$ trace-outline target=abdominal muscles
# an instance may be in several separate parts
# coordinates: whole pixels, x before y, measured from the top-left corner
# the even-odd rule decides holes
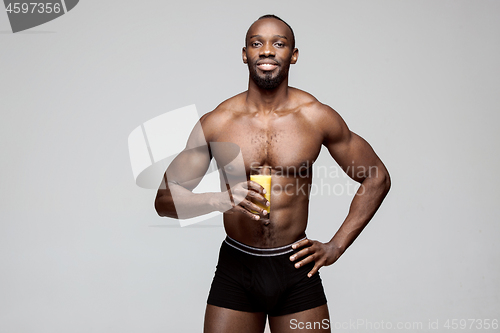
[[[242,213],[224,214],[224,225],[228,236],[241,242],[247,245],[262,248],[270,248],[282,246],[290,244],[304,237],[307,223],[309,197],[309,192],[311,181],[311,177],[307,177],[280,175],[273,175],[271,182],[271,213],[269,219],[253,220]]]

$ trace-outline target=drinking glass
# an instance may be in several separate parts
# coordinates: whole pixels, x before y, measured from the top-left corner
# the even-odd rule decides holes
[[[270,204],[269,206],[262,205],[261,203],[256,202],[257,205],[268,212],[267,217],[269,217],[271,210],[271,172],[272,168],[269,166],[261,166],[257,167],[252,167],[250,171],[250,180],[256,182],[262,186],[267,192],[263,195]]]

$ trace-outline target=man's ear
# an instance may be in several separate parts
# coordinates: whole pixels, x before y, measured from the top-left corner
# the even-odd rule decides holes
[[[246,64],[247,64],[247,58],[246,51],[246,47],[243,47],[242,51],[242,55],[243,63]]]
[[[297,62],[298,58],[298,52],[299,52],[297,48],[295,48],[292,52],[291,62],[289,63],[294,64]]]

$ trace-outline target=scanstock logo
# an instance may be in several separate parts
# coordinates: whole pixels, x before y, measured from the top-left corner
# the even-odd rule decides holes
[[[34,0],[25,1],[21,0],[4,0],[4,2],[13,33],[32,28],[55,19],[65,14],[72,9],[78,4],[79,0],[50,0],[46,1]]]

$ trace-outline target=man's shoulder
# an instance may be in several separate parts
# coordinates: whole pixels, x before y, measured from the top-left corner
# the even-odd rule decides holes
[[[330,106],[321,102],[311,94],[305,91],[295,88],[290,87],[294,100],[298,107],[304,115],[312,120],[312,121],[324,123],[326,121],[337,121],[341,120],[340,115]]]
[[[294,88],[295,99],[299,102],[299,107],[300,113],[305,121],[306,121],[317,131],[322,134],[325,140],[331,142],[338,140],[346,135],[349,131],[348,127],[340,115],[333,108],[326,104],[323,104],[310,94],[304,91]]]
[[[246,105],[246,92],[241,92],[243,93],[238,94],[227,99],[221,103],[211,112],[213,116],[218,118],[222,117],[226,117],[230,116],[233,112],[240,112],[244,110]]]
[[[244,110],[245,92],[239,94],[229,98],[224,101],[217,106],[214,110],[207,113],[201,117],[200,121],[206,134],[213,133],[217,131],[224,126],[226,122],[231,120],[235,113],[236,112]]]
[[[205,114],[202,118],[202,120],[206,119],[210,121],[220,121],[226,117],[230,117],[233,112],[244,109],[245,96],[244,98],[245,92],[241,93],[227,99],[221,103],[212,111]]]

